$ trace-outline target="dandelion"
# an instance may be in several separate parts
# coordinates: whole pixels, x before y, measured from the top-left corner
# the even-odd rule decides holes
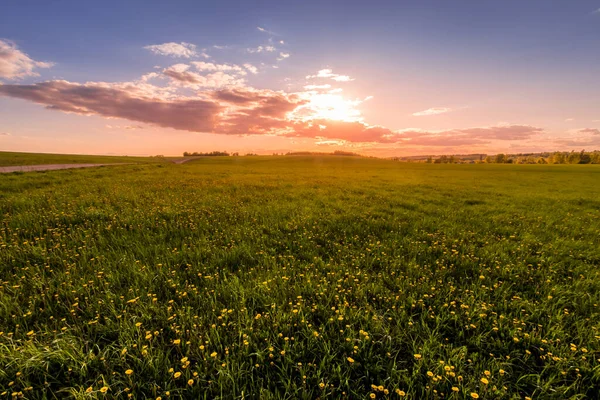
[[[100,392],[102,393],[106,393],[107,392],[109,388],[106,386],[102,386],[104,387],[100,388]]]
[[[177,371],[179,372],[175,372],[173,376],[175,379],[179,378],[181,376],[181,372]]]
[[[414,358],[417,360],[420,360],[422,357],[422,355],[420,354],[414,354]]]
[[[320,384],[319,382],[319,388],[322,389],[326,386],[325,385],[322,381]]]
[[[87,393],[91,393],[93,390],[93,389],[91,386],[87,388],[85,392]]]
[[[505,370],[501,369],[499,371],[500,375],[504,375],[505,374]]]
[[[372,393],[368,396],[372,399],[375,399],[376,398],[376,394],[374,393]]]
[[[173,344],[178,345],[180,344],[181,340],[179,339],[175,339],[174,341],[173,339]]]
[[[352,364],[353,363],[356,361],[352,358],[350,356],[349,358],[348,356],[347,361]]]
[[[479,397],[479,395],[477,393],[473,392],[469,394],[471,395],[470,396],[475,399],[478,399]]]
[[[489,383],[488,379],[486,378],[481,378],[480,380],[483,384],[488,385]]]
[[[218,353],[216,352],[212,352],[210,355],[210,357],[215,358],[217,357]]]
[[[193,379],[189,379],[187,383],[190,387],[191,386],[194,384],[194,380]]]
[[[402,397],[406,396],[406,394],[403,390],[397,389],[395,390],[397,391],[395,391],[397,395],[400,395],[398,396]]]
[[[454,386],[450,389],[454,392],[459,392],[459,388]]]
[[[129,375],[133,374],[133,370],[131,369],[127,369],[125,372],[126,375]]]

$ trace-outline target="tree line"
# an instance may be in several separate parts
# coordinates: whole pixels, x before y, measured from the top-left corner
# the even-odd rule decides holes
[[[578,152],[573,151],[569,152],[558,152],[519,154],[507,154],[501,153],[494,155],[479,155],[478,159],[474,159],[473,157],[463,158],[459,156],[449,155],[445,155],[435,158],[431,156],[426,159],[426,163],[486,163],[509,164],[600,164],[600,151],[595,151],[587,152],[584,150]]]

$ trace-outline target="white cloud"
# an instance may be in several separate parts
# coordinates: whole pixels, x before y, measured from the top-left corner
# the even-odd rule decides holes
[[[0,136],[10,136],[10,133],[6,132],[0,132]]]
[[[17,48],[16,44],[11,41],[0,39],[0,78],[10,79],[10,80],[23,78],[29,76],[39,76],[39,74],[33,70],[37,68],[49,68],[56,64],[49,62],[42,62],[33,60],[25,53],[24,53]]]
[[[452,111],[452,109],[451,108],[441,107],[433,107],[422,111],[413,113],[412,115],[415,116],[428,116],[441,114],[446,113]]]
[[[262,46],[262,45],[255,48],[247,48],[247,52],[250,53],[256,53],[269,52],[273,52],[277,50],[274,46]]]
[[[592,12],[594,14],[600,14],[600,8],[598,8],[598,9]]]
[[[279,61],[283,60],[290,57],[290,54],[288,53],[280,52],[279,55],[280,56],[276,59]]]
[[[258,72],[258,71],[257,67],[253,66],[252,64],[246,63],[242,65],[253,74],[257,74]]]
[[[266,29],[262,27],[258,26],[257,29],[258,30],[261,32],[266,33],[268,34],[277,36],[278,35],[274,32]]]
[[[323,69],[318,71],[316,75],[310,75],[306,76],[306,79],[317,78],[330,78],[336,81],[341,82],[353,81],[354,79],[346,75],[341,75],[333,73],[332,69]]]
[[[567,118],[563,121],[568,122],[574,121],[574,118]]]
[[[219,64],[203,62],[191,62],[197,70],[202,71],[222,71],[233,72],[241,75],[245,75],[246,71],[241,67],[237,65],[233,64],[234,65],[228,64]]]
[[[184,42],[178,43],[172,42],[156,45],[150,45],[143,47],[148,50],[149,50],[155,54],[166,56],[188,58],[193,57],[198,55],[196,51],[196,45]],[[207,54],[202,56],[208,56]]]
[[[323,90],[331,88],[331,85],[329,84],[324,84],[322,85],[306,85],[305,84],[304,89],[309,90]]]

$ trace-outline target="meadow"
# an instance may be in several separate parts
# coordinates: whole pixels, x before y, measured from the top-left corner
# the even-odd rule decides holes
[[[12,398],[291,399],[399,399],[575,399],[600,398],[600,167],[593,165],[414,164],[355,157],[287,157],[212,157],[183,164],[145,163],[92,169],[0,174],[0,398]]]
[[[67,164],[90,163],[144,163],[165,161],[161,158],[145,157],[116,156],[61,154],[44,154],[34,153],[4,152],[0,151],[0,167],[7,166],[21,166],[51,164]]]

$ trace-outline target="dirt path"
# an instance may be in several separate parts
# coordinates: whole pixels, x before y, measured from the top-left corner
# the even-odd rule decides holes
[[[85,164],[54,164],[38,165],[16,166],[10,166],[0,167],[0,173],[23,172],[41,171],[54,170],[58,170],[76,168],[86,168],[103,166],[114,165],[125,165],[125,163],[99,164]]]

